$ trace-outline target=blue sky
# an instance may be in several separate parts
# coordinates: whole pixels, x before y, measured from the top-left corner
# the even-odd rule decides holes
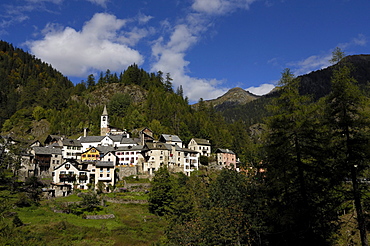
[[[289,68],[297,75],[305,74],[328,66],[331,53],[335,47],[340,47],[347,55],[362,54],[369,54],[370,22],[370,0],[163,0],[15,0],[0,4],[0,39],[8,42],[27,51],[53,66],[74,82],[85,80],[89,74],[97,75],[102,71],[121,72],[134,62],[149,72],[161,71],[165,74],[170,72],[175,90],[180,84],[191,102],[197,102],[200,98],[207,99],[217,98],[232,88],[240,87],[259,95],[269,92],[279,79],[284,68]]]

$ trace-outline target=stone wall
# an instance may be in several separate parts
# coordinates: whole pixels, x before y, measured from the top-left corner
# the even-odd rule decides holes
[[[130,167],[129,167],[122,166],[118,167],[119,172],[118,170],[117,174],[119,179],[122,179],[124,177],[128,177],[133,175],[137,175],[138,174],[137,169],[137,167],[136,166]]]

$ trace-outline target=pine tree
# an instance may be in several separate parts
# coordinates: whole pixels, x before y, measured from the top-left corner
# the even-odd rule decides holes
[[[336,149],[335,156],[335,160],[338,164],[338,171],[343,171],[343,174],[350,178],[352,182],[352,190],[355,207],[357,214],[358,226],[360,231],[361,241],[363,246],[368,245],[366,229],[366,223],[362,207],[361,192],[358,181],[359,173],[363,172],[366,168],[368,164],[368,160],[366,155],[369,139],[367,131],[367,126],[369,125],[368,118],[364,113],[364,108],[367,103],[366,99],[356,84],[357,81],[351,76],[351,70],[348,65],[342,63],[340,67],[333,72],[332,81],[332,91],[327,98],[328,121],[332,130],[332,149]]]
[[[332,222],[337,220],[335,209],[338,204],[333,192],[334,183],[330,180],[331,167],[322,153],[325,149],[326,133],[319,121],[320,115],[317,106],[311,103],[310,98],[299,94],[299,79],[295,78],[287,68],[282,74],[280,82],[280,96],[274,100],[270,108],[273,115],[268,119],[268,134],[266,142],[267,164],[266,180],[270,198],[269,204],[270,214],[270,222],[272,229],[270,240],[286,245],[312,245],[317,244],[326,245],[334,229]],[[332,201],[329,206],[324,205],[326,201]]]

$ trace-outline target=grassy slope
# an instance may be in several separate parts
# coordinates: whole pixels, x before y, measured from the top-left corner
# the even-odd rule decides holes
[[[124,204],[108,203],[99,214],[115,214],[115,219],[99,220],[88,220],[73,214],[53,213],[52,208],[59,203],[74,201],[79,200],[75,195],[67,198],[58,198],[54,200],[43,201],[39,207],[31,207],[21,208],[14,210],[25,225],[15,229],[25,237],[28,245],[151,245],[162,238],[166,221],[149,213],[146,204]]]

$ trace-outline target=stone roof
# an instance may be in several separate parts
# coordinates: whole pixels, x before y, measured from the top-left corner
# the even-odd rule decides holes
[[[33,147],[32,149],[34,150],[35,154],[40,155],[50,155],[54,154],[58,155],[62,155],[62,150],[59,148],[43,147]]]
[[[63,146],[66,146],[81,147],[82,147],[81,142],[82,141],[71,139],[64,139],[62,140]]]
[[[219,148],[220,149],[217,149],[215,153],[222,153],[235,154],[232,150],[227,149],[223,149]]]
[[[115,148],[111,146],[97,146],[99,147],[95,147],[101,154],[105,154],[109,152],[114,152],[115,150]]]
[[[144,146],[140,145],[135,145],[133,146],[125,146],[119,147],[114,150],[118,151],[140,151],[142,150]]]
[[[82,143],[86,143],[101,142],[102,140],[103,138],[104,140],[105,136],[87,136],[85,137],[81,136],[78,140]]]
[[[210,140],[198,138],[193,138],[194,141],[199,145],[211,145],[209,141]]]
[[[163,139],[166,141],[164,142],[182,142],[182,141],[177,135],[163,134],[160,136],[160,140]]]
[[[172,145],[167,144],[163,143],[155,143],[149,142],[147,143],[146,143],[143,149],[143,151],[154,150],[171,150],[172,146]]]
[[[137,144],[137,141],[133,140],[135,139],[129,138],[122,138],[120,142],[122,144],[134,144],[132,145]]]
[[[96,167],[108,167],[112,168],[114,167],[114,163],[111,161],[97,161],[96,163]]]

